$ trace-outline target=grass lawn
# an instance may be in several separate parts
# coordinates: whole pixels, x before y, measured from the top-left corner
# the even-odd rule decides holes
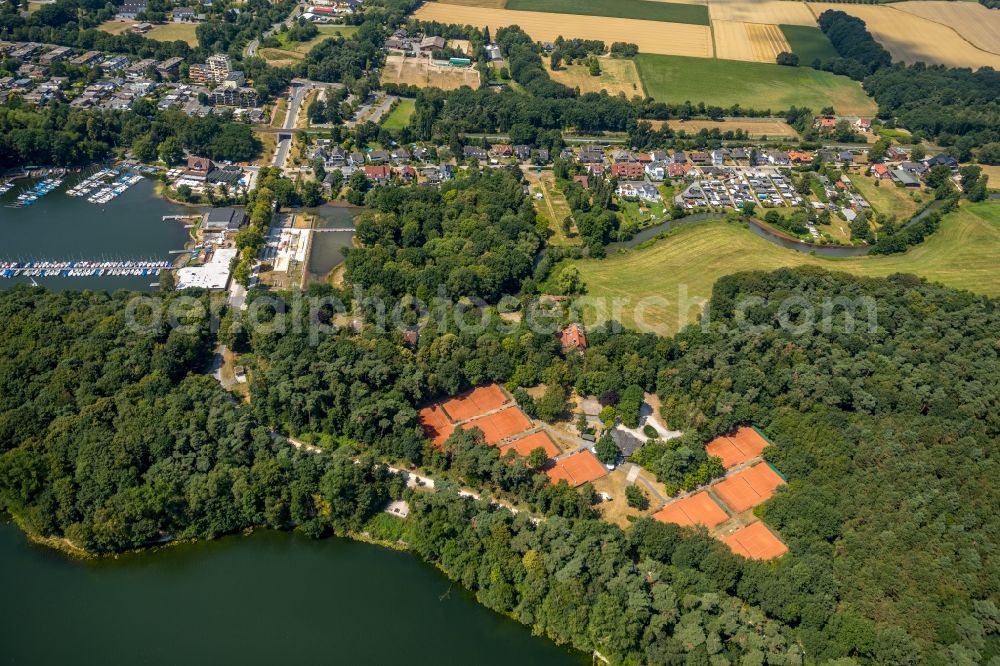
[[[809,107],[817,112],[825,106],[833,106],[839,114],[870,116],[876,113],[876,103],[865,94],[859,83],[845,77],[804,67],[785,67],[771,64],[676,56],[640,54],[635,59],[646,93],[658,100],[677,103],[688,101],[728,107],[737,103],[746,108],[783,110],[792,106]]]
[[[109,20],[99,25],[97,29],[113,35],[118,35],[130,30],[135,23],[130,21]]]
[[[873,179],[859,175],[851,174],[850,178],[852,183],[861,195],[865,197],[876,211],[885,215],[895,216],[899,220],[905,220],[912,216],[922,202],[926,201],[929,195],[924,192],[917,192],[911,189],[897,186],[890,182],[882,181],[878,187]],[[915,194],[918,198],[914,199]]]
[[[392,111],[383,120],[382,125],[388,129],[401,129],[409,124],[410,119],[415,110],[415,100],[411,99],[401,99]]]
[[[576,233],[575,226],[571,228],[572,238],[563,231],[562,223],[565,218],[571,215],[571,210],[565,197],[561,190],[557,187],[554,175],[551,171],[543,171],[539,173],[534,170],[528,170],[525,174],[536,212],[547,224],[549,229],[553,232],[547,241],[549,245],[560,246],[580,245],[580,239]],[[542,195],[541,199],[535,198],[538,193]]]
[[[181,40],[196,48],[198,44],[196,33],[197,24],[188,22],[172,23],[168,23],[154,26],[145,36],[150,39],[166,42]]]
[[[505,9],[541,12],[647,20],[703,25],[710,25],[707,5],[664,2],[657,0],[590,0],[586,2],[579,2],[575,0],[508,0]]]
[[[646,324],[637,327],[668,335],[697,318],[700,309],[693,305],[681,314],[678,304],[680,289],[686,289],[688,302],[695,298],[708,299],[715,281],[722,276],[748,270],[772,270],[782,267],[812,265],[862,276],[885,276],[899,272],[915,274],[945,285],[991,296],[1000,296],[1000,266],[995,259],[1000,250],[1000,202],[988,201],[975,204],[964,203],[959,210],[945,217],[939,230],[922,244],[898,255],[839,259],[826,259],[782,248],[758,237],[744,227],[721,221],[688,224],[650,247],[611,256],[603,260],[583,260],[576,262],[591,296],[629,299],[618,317],[628,326],[636,326],[636,312],[633,305],[643,298],[654,298],[639,316]]]
[[[281,44],[281,48],[263,48],[258,52],[267,62],[278,66],[293,64],[301,60],[317,45],[326,39],[340,35],[348,36],[358,29],[358,26],[340,25],[317,26],[320,34],[309,40],[302,42],[288,40],[287,33],[279,33],[274,36]]]
[[[793,53],[799,56],[800,66],[809,66],[816,59],[823,60],[840,57],[827,37],[819,28],[807,26],[789,25],[779,25],[781,30],[792,49]]]

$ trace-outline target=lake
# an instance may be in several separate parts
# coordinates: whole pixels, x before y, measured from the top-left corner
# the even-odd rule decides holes
[[[311,280],[321,280],[345,260],[344,249],[352,247],[353,231],[327,231],[312,234],[308,270]],[[317,215],[316,228],[353,229],[355,218],[367,209],[360,207],[344,206],[328,204],[313,210]]]
[[[317,541],[291,533],[264,531],[246,537],[236,536],[94,561],[79,562],[29,542],[12,523],[0,521],[0,570],[6,602],[0,608],[0,664],[244,664],[386,664],[508,666],[582,666],[591,662],[587,656],[559,648],[543,638],[531,636],[528,629],[477,604],[471,594],[413,556],[377,546],[336,538]]]
[[[201,210],[171,203],[156,195],[154,181],[145,177],[117,198],[103,205],[90,204],[85,198],[68,196],[64,191],[83,178],[82,174],[69,174],[61,187],[41,198],[29,207],[17,209],[0,206],[0,261],[61,260],[173,259],[169,251],[182,249],[190,234],[182,222],[174,220],[163,221],[162,216],[197,213]],[[146,289],[156,278],[136,276],[95,276],[75,278],[52,277],[35,279],[39,284],[54,290],[75,289],[114,290],[119,288]],[[15,201],[18,192],[32,181],[19,178],[14,189],[0,197],[0,205]],[[26,276],[12,279],[0,279],[0,289],[31,281]]]

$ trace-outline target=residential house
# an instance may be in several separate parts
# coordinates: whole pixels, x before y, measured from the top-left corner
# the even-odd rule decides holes
[[[687,164],[688,160],[686,155],[685,155],[684,151],[675,151],[670,161],[674,164]]]
[[[891,179],[891,171],[888,165],[884,164],[874,164],[871,168],[872,176],[878,180],[887,180]]]
[[[383,164],[387,162],[392,158],[389,152],[381,149],[370,150],[367,157],[370,164]]]
[[[620,149],[616,149],[611,153],[612,160],[617,163],[636,163],[639,161],[636,155],[628,151]]]
[[[905,161],[900,164],[900,168],[918,177],[922,178],[929,170],[927,166],[921,162]]]
[[[725,151],[720,149],[712,150],[710,154],[712,164],[715,166],[721,166],[724,164],[726,157]]]
[[[377,165],[365,165],[363,168],[364,173],[367,178],[377,184],[382,184],[387,182],[391,179],[392,173],[391,169],[388,165],[381,164]]]
[[[497,61],[502,59],[502,54],[499,48],[496,44],[487,44],[485,48],[487,59],[492,62],[493,61]]]
[[[661,199],[658,189],[650,183],[643,181],[620,181],[616,189],[616,193],[620,198],[630,200],[637,200],[649,202],[658,201]]]
[[[582,148],[579,155],[578,160],[580,163],[589,164],[604,164],[604,156],[603,151],[599,146],[587,145]]]
[[[124,0],[117,13],[116,12],[116,17],[120,19],[131,20],[135,20],[138,15],[146,11],[146,0]]]
[[[157,65],[156,70],[163,79],[174,79],[178,76],[180,64],[183,62],[183,58],[179,57],[171,57],[161,62]]]
[[[403,183],[410,183],[416,180],[417,176],[416,169],[411,165],[404,165],[397,168],[396,173]]]
[[[89,66],[101,59],[102,55],[101,52],[91,50],[70,60],[70,64],[81,66]]]
[[[666,162],[670,159],[666,151],[660,150],[653,150],[648,154],[651,162]]]
[[[619,427],[614,427],[609,433],[619,450],[622,456],[626,459],[642,446],[644,442],[633,434]]]
[[[605,165],[598,163],[594,164],[588,164],[586,167],[588,174],[595,176],[603,176],[606,171]]]
[[[183,174],[184,178],[200,181],[205,181],[214,167],[213,163],[210,159],[194,156],[189,156],[187,162],[186,168]]]
[[[511,157],[513,154],[513,146],[510,144],[494,144],[491,148],[491,153],[498,157]]]
[[[872,124],[872,120],[869,118],[858,118],[854,121],[853,125],[859,132],[867,133],[871,131]]]
[[[845,163],[853,163],[854,159],[854,155],[850,150],[846,150],[840,152],[838,156],[838,160]]]
[[[787,153],[789,161],[793,164],[811,163],[813,159],[813,153],[806,151],[791,150]]]
[[[628,179],[634,180],[643,178],[645,172],[643,166],[637,162],[617,162],[611,165],[611,173],[612,177]]]
[[[465,159],[475,159],[481,161],[488,160],[488,154],[486,150],[478,146],[467,145],[463,147],[463,155]]]
[[[71,53],[71,49],[65,46],[61,46],[55,48],[44,54],[39,58],[39,62],[44,65],[48,65],[66,59]]]
[[[686,164],[671,163],[671,164],[666,165],[666,175],[671,178],[677,178],[684,177],[689,169]]]
[[[661,181],[665,179],[667,172],[667,165],[662,162],[650,162],[644,166],[644,173],[652,180]]]
[[[430,36],[422,39],[419,44],[419,49],[422,51],[427,52],[444,49],[446,45],[446,41],[443,37],[437,36]]]
[[[173,9],[171,13],[172,21],[175,22],[194,21],[197,17],[195,10],[191,7],[179,7]]]
[[[410,152],[404,147],[400,146],[393,150],[390,155],[391,159],[394,163],[399,163],[408,161],[411,157]]]
[[[527,145],[523,144],[518,144],[513,147],[514,153],[518,160],[522,161],[526,161],[530,158],[531,154],[531,147]]]
[[[574,322],[561,331],[560,338],[563,350],[585,350],[587,347],[587,341],[585,332],[581,324]]]
[[[924,160],[924,163],[928,169],[932,168],[935,166],[946,166],[953,170],[958,169],[958,161],[954,158],[945,154],[940,154]]]
[[[585,175],[573,175],[573,181],[578,183],[582,186],[584,190],[589,190],[589,178]]]

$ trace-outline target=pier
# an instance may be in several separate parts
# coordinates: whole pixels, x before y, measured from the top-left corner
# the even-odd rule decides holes
[[[129,260],[103,261],[38,261],[16,262],[0,262],[0,277],[6,278],[27,277],[74,277],[109,276],[157,276],[161,271],[172,268],[171,262],[164,260]]]
[[[314,228],[310,231],[317,232],[354,232],[357,230],[353,227],[345,227],[341,228]]]

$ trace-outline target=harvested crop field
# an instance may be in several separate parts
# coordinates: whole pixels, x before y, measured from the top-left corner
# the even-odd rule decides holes
[[[763,523],[758,521],[740,529],[733,533],[721,539],[734,553],[751,559],[770,560],[785,554],[788,550],[787,546],[776,537]]]
[[[644,95],[644,91],[634,62],[630,59],[600,57],[601,75],[592,77],[587,66],[579,64],[570,65],[555,71],[547,70],[552,79],[567,86],[580,89],[581,93],[606,91],[613,96],[623,92],[629,99],[634,95]]]
[[[710,0],[708,7],[713,22],[718,20],[770,24],[781,24],[811,26],[816,26],[816,19],[805,3],[801,2],[777,0]]]
[[[653,516],[657,521],[685,526],[695,526],[700,525],[710,529],[728,520],[729,516],[707,492],[701,491],[667,505]]]
[[[609,44],[620,41],[634,43],[644,53],[689,56],[707,58],[713,55],[711,33],[708,26],[656,21],[572,15],[562,15],[555,19],[551,13],[458,6],[431,2],[421,6],[413,15],[416,19],[454,24],[467,24],[482,28],[488,26],[492,30],[503,26],[518,25],[536,41],[553,41],[559,36],[598,40]]]
[[[583,15],[705,25],[709,24],[709,11],[704,5],[676,3],[666,1],[654,2],[647,0],[589,0],[583,3],[576,0],[507,0],[506,9],[577,15]]]
[[[784,121],[776,119],[733,118],[720,121],[706,120],[681,120],[677,119],[666,121],[667,126],[676,131],[683,130],[690,134],[694,134],[704,129],[710,130],[717,129],[722,132],[742,130],[752,137],[783,137],[798,138],[798,133]],[[654,126],[660,126],[654,122]]]
[[[506,0],[438,0],[443,4],[466,6],[473,7],[498,8],[502,8],[506,5]]]
[[[978,3],[928,0],[894,3],[892,8],[922,17],[949,27],[980,49],[994,53],[1000,54],[1000,11],[989,9]]]
[[[776,56],[783,51],[791,52],[791,48],[777,25],[719,20],[713,20],[713,26],[717,58],[766,63],[775,63]]]
[[[889,6],[840,4],[836,3],[807,3],[817,16],[827,10],[840,10],[862,19],[876,40],[890,52],[894,59],[909,63],[920,61],[930,64],[942,64],[952,67],[966,67],[977,69],[987,65],[1000,70],[1000,55],[977,48],[950,27]]]
[[[477,90],[480,84],[479,73],[476,69],[469,67],[453,67],[446,65],[436,65],[431,63],[429,59],[406,57],[396,54],[387,56],[381,79],[381,83],[396,83],[412,85],[423,87],[435,87],[445,90],[451,90],[466,86]]]
[[[699,102],[726,107],[739,103],[743,108],[785,110],[792,106],[820,109],[830,105],[841,115],[873,116],[877,109],[873,100],[866,95],[857,81],[806,67],[784,67],[774,64],[648,54],[640,53],[636,58],[636,64],[647,94],[658,100],[669,102]]]

